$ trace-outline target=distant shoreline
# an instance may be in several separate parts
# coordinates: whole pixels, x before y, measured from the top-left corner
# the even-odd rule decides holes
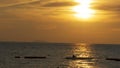
[[[78,44],[76,43],[69,43],[57,42],[25,42],[13,41],[0,41],[0,44],[14,44],[12,43],[19,44],[26,44],[24,43],[31,44],[31,43],[34,44],[32,43],[39,44]],[[98,44],[94,43],[91,45],[120,45],[120,44],[116,44],[108,43],[96,43]]]

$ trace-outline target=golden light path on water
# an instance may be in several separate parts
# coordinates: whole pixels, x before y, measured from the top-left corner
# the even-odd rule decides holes
[[[75,46],[73,48],[73,54],[77,56],[77,57],[88,58],[95,56],[92,54],[92,49],[90,45],[83,43],[79,43],[81,44],[75,44]],[[78,60],[70,61],[69,64],[71,67],[72,68],[97,68],[94,66],[95,62],[94,61],[90,59],[91,60],[87,59],[85,60]]]
[[[91,7],[91,3],[94,1],[90,0],[76,0],[74,1],[80,4],[78,5],[73,7],[72,10],[74,12],[75,12],[74,16],[80,18],[86,19],[91,18],[94,14],[95,12],[96,11],[90,8]]]

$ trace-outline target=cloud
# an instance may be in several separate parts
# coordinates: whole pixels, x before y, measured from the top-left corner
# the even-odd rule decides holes
[[[1,18],[5,17],[8,18],[6,17],[11,18],[13,18],[13,15],[15,15],[15,18],[21,14],[19,13],[23,14],[21,13],[22,11],[24,15],[24,12],[26,15],[26,11],[28,15],[29,11],[33,12],[29,14],[32,14],[34,12],[39,15],[43,15],[48,16],[48,15],[53,16],[55,16],[63,14],[73,14],[72,10],[71,12],[69,8],[63,8],[65,7],[77,5],[79,3],[67,1],[45,1],[35,0],[31,0],[33,1],[15,2],[10,4],[10,2],[7,6],[7,4],[3,6],[0,6],[0,12],[4,14],[0,14],[0,18],[3,17]],[[59,8],[52,8],[51,10],[51,7],[61,7]],[[14,13],[13,11],[14,9]]]
[[[45,4],[44,3],[43,7],[59,7],[70,6],[74,6],[79,4],[75,2],[49,2]]]
[[[14,7],[26,5],[30,5],[38,3],[40,3],[40,0],[36,0],[32,1],[22,2],[17,3],[9,4],[8,5],[0,6],[0,8],[5,8]]]
[[[95,9],[108,11],[120,11],[120,7],[119,9],[120,5],[110,5],[104,4],[102,5],[94,6],[93,8]]]
[[[33,1],[19,2],[18,3],[6,4],[2,6],[0,6],[0,9],[13,8],[29,8],[27,7],[34,8],[39,8],[42,7],[40,8],[45,7],[60,7],[73,6],[80,4],[76,2],[64,1],[58,1],[60,2],[53,1],[49,1],[43,2],[39,0],[33,0]]]
[[[105,2],[107,1],[98,2],[91,4],[93,5],[92,8],[94,9],[107,11],[120,11],[120,7],[119,9],[120,5],[119,3],[120,1],[119,2],[116,0],[114,1],[107,2],[109,1]]]

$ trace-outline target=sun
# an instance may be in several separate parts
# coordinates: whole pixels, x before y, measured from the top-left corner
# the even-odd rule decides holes
[[[74,1],[80,4],[78,5],[73,7],[72,10],[73,11],[76,13],[73,15],[79,18],[87,19],[91,17],[92,17],[92,15],[96,12],[89,7],[91,7],[90,3],[91,5],[92,0],[76,0]]]
[[[72,10],[76,13],[74,15],[77,17],[85,18],[83,19],[89,18],[94,14],[94,10],[90,10],[92,9],[85,7],[87,6],[83,6],[79,5],[81,6],[75,6]]]

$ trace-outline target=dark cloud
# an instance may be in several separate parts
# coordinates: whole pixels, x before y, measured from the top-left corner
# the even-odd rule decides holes
[[[42,6],[47,7],[57,7],[70,6],[74,6],[79,4],[75,2],[49,2],[47,3]]]

